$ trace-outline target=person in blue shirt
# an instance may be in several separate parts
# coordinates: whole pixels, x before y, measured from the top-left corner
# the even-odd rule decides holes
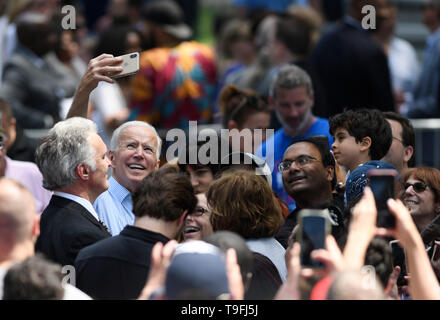
[[[285,65],[280,69],[271,85],[269,97],[269,101],[275,111],[276,115],[282,126],[274,135],[266,140],[260,147],[256,155],[266,160],[272,172],[272,188],[276,193],[288,206],[290,210],[296,209],[294,201],[287,193],[283,187],[282,174],[278,169],[278,164],[282,161],[284,153],[290,145],[296,141],[305,139],[312,136],[321,135],[327,136],[329,140],[329,145],[333,144],[333,139],[329,132],[329,125],[327,119],[317,117],[313,115],[312,110],[314,103],[314,93],[311,78],[303,69],[294,65]]]
[[[123,124],[115,130],[112,136],[110,147],[109,156],[112,163],[113,173],[109,180],[109,189],[100,195],[94,203],[94,207],[97,212],[99,217],[108,227],[112,235],[117,235],[127,225],[133,225],[135,217],[132,211],[132,202],[131,195],[143,179],[152,172],[159,168],[162,141],[158,135],[154,127],[145,122],[139,121],[131,121]]]
[[[155,128],[146,122],[138,121],[130,121],[119,126],[113,133],[110,144],[109,153],[113,173],[108,182],[110,187],[94,201],[93,206],[99,217],[109,229],[112,235],[117,235],[127,225],[133,225],[135,216],[132,211],[132,202],[131,195],[145,177],[159,168],[162,141],[158,135]],[[110,76],[122,71],[121,67],[115,65],[122,62],[121,58],[107,54],[103,54],[89,61],[88,67],[80,82],[67,117],[80,117],[87,118],[90,94],[97,86],[100,81],[115,83]]]
[[[249,10],[256,9],[264,9],[275,12],[282,13],[286,11],[290,5],[308,6],[310,5],[308,0],[277,0],[273,1],[259,0],[233,0],[233,4],[239,7],[243,7]]]
[[[423,22],[429,30],[430,34],[426,41],[426,45],[424,53],[424,58],[422,70],[413,92],[413,100],[409,101],[408,110],[399,110],[403,115],[409,118],[436,118],[440,117],[439,97],[440,79],[440,71],[439,73],[440,64],[440,1],[436,0],[429,0],[424,3],[423,10]]]

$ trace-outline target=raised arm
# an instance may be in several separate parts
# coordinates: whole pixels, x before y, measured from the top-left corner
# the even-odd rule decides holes
[[[114,83],[114,80],[109,77],[123,71],[122,67],[116,65],[122,62],[122,58],[115,57],[109,54],[103,54],[89,61],[87,69],[81,80],[77,90],[71,107],[68,113],[67,118],[78,116],[87,118],[88,104],[90,94],[97,86],[100,80],[110,83]]]
[[[366,253],[369,245],[374,236],[378,235],[378,230],[376,226],[377,209],[376,208],[374,197],[370,188],[366,187],[362,198],[356,205],[353,210],[351,220],[349,227],[349,231],[346,245],[343,253],[347,268],[358,269],[360,270],[363,267]]]
[[[400,200],[389,199],[388,204],[389,208],[396,218],[396,228],[393,230],[388,230],[389,234],[400,240],[401,244],[405,250],[407,261],[408,272],[410,273],[409,285],[412,299],[417,300],[440,300],[440,287],[434,272],[432,268],[421,237],[408,210]]]

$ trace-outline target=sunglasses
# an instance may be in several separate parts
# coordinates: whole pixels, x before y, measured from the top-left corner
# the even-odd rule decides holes
[[[416,193],[420,193],[426,190],[427,186],[428,188],[429,186],[422,182],[417,182],[413,184],[407,182],[403,184],[404,190],[407,190],[411,185],[413,188],[413,189]]]

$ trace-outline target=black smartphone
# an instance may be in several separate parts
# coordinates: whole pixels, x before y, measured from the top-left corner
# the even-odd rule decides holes
[[[395,218],[389,210],[387,204],[387,199],[396,197],[396,183],[398,174],[396,170],[392,169],[373,169],[368,172],[368,182],[371,189],[373,193],[375,199],[377,211],[377,226],[387,228],[395,228]]]
[[[406,262],[406,258],[404,250],[399,244],[399,240],[394,240],[389,242],[390,245],[392,250],[393,262],[393,267],[398,266],[400,267],[401,271],[401,272],[397,280],[397,285],[400,287],[408,284],[407,280],[403,279],[407,274]]]
[[[298,239],[301,245],[301,249],[300,258],[302,266],[314,268],[324,268],[323,264],[312,259],[310,255],[313,250],[325,248],[325,240],[330,231],[331,226],[329,218],[329,213],[327,209],[323,210],[304,209],[299,212],[298,222],[299,226]]]

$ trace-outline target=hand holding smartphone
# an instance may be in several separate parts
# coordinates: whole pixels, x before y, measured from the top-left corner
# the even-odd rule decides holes
[[[299,221],[299,228],[298,239],[301,245],[300,261],[302,266],[314,268],[322,268],[324,267],[323,263],[313,260],[310,255],[313,250],[325,248],[325,241],[327,236],[330,232],[331,228],[328,209],[321,210],[309,209],[304,209],[299,212],[298,223]]]
[[[111,78],[115,79],[135,74],[139,71],[139,53],[135,52],[136,53],[132,53],[120,56],[123,60],[122,60],[121,64],[115,66],[121,66],[123,67],[123,71],[117,74],[111,76]]]
[[[392,169],[373,169],[368,172],[368,177],[369,185],[373,193],[375,199],[377,211],[377,226],[385,228],[395,228],[395,218],[388,208],[387,201],[390,198],[396,198],[396,187],[397,178],[398,174],[396,170]]]

